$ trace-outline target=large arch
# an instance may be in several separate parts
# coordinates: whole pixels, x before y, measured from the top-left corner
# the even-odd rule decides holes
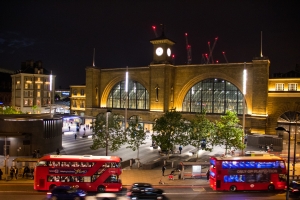
[[[200,112],[204,110],[208,113],[218,114],[222,114],[226,113],[226,111],[230,110],[234,111],[239,114],[243,114],[244,107],[243,102],[244,96],[240,90],[236,86],[230,82],[222,79],[213,78],[209,78],[199,82],[192,86],[186,95],[182,107],[182,111],[187,112]]]
[[[226,74],[218,72],[210,72],[208,73],[204,73],[200,75],[196,76],[192,79],[187,82],[182,88],[179,92],[175,103],[176,110],[181,111],[182,111],[182,106],[184,99],[186,95],[193,86],[199,82],[200,82],[206,79],[212,78],[216,78],[225,80],[235,85],[241,92],[243,87],[242,78],[239,80],[229,76]],[[248,102],[251,102],[250,96],[246,94],[245,96],[247,108],[246,113],[248,113],[248,110],[250,106]]]
[[[121,108],[121,109],[125,108],[132,109],[149,110],[150,106],[149,99],[149,93],[143,85],[136,81],[129,80],[128,83],[128,92],[125,91],[125,81],[121,81],[119,82],[111,89],[107,99],[107,103],[108,107],[113,108]],[[126,105],[127,102],[127,107]]]
[[[102,95],[100,99],[100,107],[108,107],[107,104],[107,100],[109,96],[110,92],[113,88],[114,86],[120,82],[125,80],[124,77],[125,76],[118,76],[114,78],[106,85],[106,86],[103,91]],[[149,94],[149,85],[144,81],[138,77],[133,75],[130,75],[129,80],[138,82],[139,83],[148,91]]]

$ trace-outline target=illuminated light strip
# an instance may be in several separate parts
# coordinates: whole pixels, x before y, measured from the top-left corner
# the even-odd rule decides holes
[[[52,91],[52,72],[51,70],[50,81],[50,91]]]
[[[262,115],[258,114],[251,114],[251,116],[265,117],[268,117],[268,114],[265,115],[261,114]]]
[[[245,68],[243,71],[243,94],[245,95],[246,94],[246,90],[247,76],[247,71]]]

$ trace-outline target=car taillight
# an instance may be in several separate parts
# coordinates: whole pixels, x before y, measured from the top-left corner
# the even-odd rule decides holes
[[[296,189],[292,189],[292,192],[298,192],[300,190]]]
[[[52,193],[51,192],[47,192],[47,195],[51,195]]]

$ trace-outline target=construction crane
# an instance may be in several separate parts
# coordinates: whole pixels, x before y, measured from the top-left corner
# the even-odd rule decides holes
[[[191,45],[188,44],[188,35],[189,34],[185,33],[186,42],[187,56],[187,64],[191,64],[192,60],[191,49]]]
[[[156,29],[156,26],[152,26],[152,28],[157,39],[157,37],[158,37]]]
[[[211,61],[212,65],[214,62],[212,54],[215,47],[216,43],[218,39],[218,37],[216,37],[213,45],[211,49],[210,44],[210,42],[208,42],[209,54],[207,61],[207,63],[208,65],[211,59]]]
[[[225,59],[226,63],[228,63],[228,61],[224,51],[222,53]]]

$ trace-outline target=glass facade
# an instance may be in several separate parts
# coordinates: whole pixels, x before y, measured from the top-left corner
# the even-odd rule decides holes
[[[243,95],[241,91],[237,87],[231,83],[225,80],[214,78],[209,78],[211,79],[206,79],[196,84],[189,90],[184,99],[182,106],[182,111],[187,112],[200,112],[205,110],[209,113],[217,113],[224,114],[227,110],[234,111],[238,114],[243,114]]]
[[[128,103],[127,108],[130,109],[149,109],[149,94],[145,87],[143,86],[139,83],[138,82],[129,80],[128,83],[128,95],[127,99]],[[114,86],[110,92],[107,102],[107,107],[116,108],[125,108],[126,98],[125,85],[125,81],[121,81]]]

